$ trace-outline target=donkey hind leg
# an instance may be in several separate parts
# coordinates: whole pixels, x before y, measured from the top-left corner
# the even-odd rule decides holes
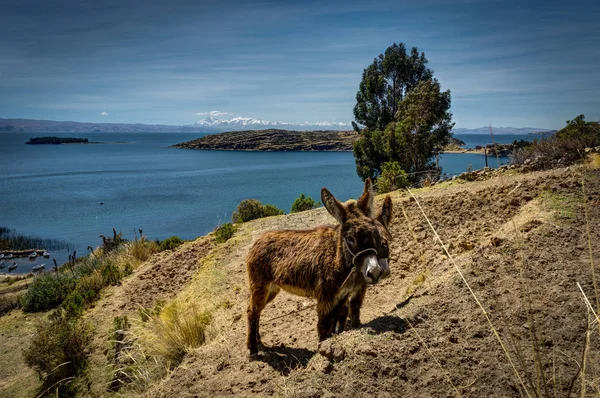
[[[342,333],[345,329],[349,312],[349,303],[346,301],[344,305],[340,310],[339,315],[337,321],[337,326],[335,326],[335,333],[338,334]]]
[[[267,300],[266,298],[265,306],[269,303],[277,296],[281,289],[276,285],[272,283],[269,288],[268,291]],[[260,346],[262,343],[260,333],[260,313],[258,318],[259,318],[257,322],[256,331],[257,341]]]
[[[365,284],[350,300],[350,322],[352,328],[357,328],[361,326],[360,319],[360,310],[362,306],[366,292],[367,287]]]
[[[255,286],[257,285],[251,287],[251,295],[249,304],[247,309],[248,325],[247,346],[251,355],[258,353],[259,330],[260,314],[267,302],[269,295],[269,286]]]

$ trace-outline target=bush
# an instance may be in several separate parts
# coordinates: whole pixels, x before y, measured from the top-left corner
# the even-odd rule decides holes
[[[164,357],[172,365],[177,365],[188,350],[198,347],[205,342],[205,330],[211,319],[210,314],[199,311],[196,307],[191,307],[186,310],[181,309],[177,304],[173,303],[163,309],[160,315],[154,319],[152,327],[156,341],[153,345],[160,355]]]
[[[173,236],[161,242],[160,246],[160,250],[162,251],[167,250],[173,250],[182,244],[184,242],[177,236]]]
[[[118,267],[111,262],[107,262],[101,269],[102,278],[105,285],[118,285],[122,277],[121,273]]]
[[[98,272],[96,272],[78,280],[74,291],[71,292],[65,299],[62,304],[62,306],[68,316],[75,317],[82,315],[85,308],[97,300],[102,289],[106,284],[105,278]]]
[[[69,293],[75,289],[76,282],[72,276],[60,274],[43,273],[35,277],[31,285],[23,296],[21,303],[24,312],[36,312],[49,310],[58,307]]]
[[[263,217],[276,216],[285,214],[285,212],[281,209],[271,204],[265,204],[264,207],[264,213]]]
[[[315,202],[310,196],[306,197],[303,192],[293,203],[291,209],[291,213],[295,213],[313,209],[318,207],[321,205],[320,202]]]
[[[223,243],[230,239],[233,236],[237,229],[233,224],[229,223],[225,223],[215,229],[215,241],[218,243]]]
[[[377,180],[377,189],[379,194],[381,194],[397,190],[409,186],[409,180],[407,175],[398,162],[387,162],[383,164],[381,173]]]
[[[245,222],[265,217],[284,214],[283,210],[280,209],[273,205],[268,204],[264,205],[259,201],[255,199],[246,199],[239,203],[235,211],[232,216],[232,222],[237,223]]]
[[[264,217],[264,208],[263,204],[259,201],[255,199],[246,199],[239,203],[235,211],[232,216],[232,222],[237,223],[245,222],[256,219]]]
[[[87,347],[91,337],[90,329],[80,320],[70,319],[63,314],[59,314],[52,322],[43,322],[37,325],[35,334],[30,345],[23,353],[26,364],[37,372],[43,380],[43,384],[40,390],[43,395],[45,391],[53,395],[56,391],[56,396],[73,396],[75,392],[73,386],[72,379],[82,374],[88,364]],[[51,386],[53,391],[47,391]]]

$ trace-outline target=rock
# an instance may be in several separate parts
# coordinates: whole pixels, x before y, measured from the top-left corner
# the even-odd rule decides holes
[[[528,165],[533,162],[532,161],[531,159],[526,159],[523,163],[523,165]]]
[[[320,354],[328,359],[333,362],[338,362],[342,361],[345,357],[346,353],[344,348],[338,343],[333,340],[329,339],[319,343],[318,349]]]

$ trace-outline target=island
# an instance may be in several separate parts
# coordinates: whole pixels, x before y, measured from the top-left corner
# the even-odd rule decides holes
[[[177,144],[171,147],[178,148],[204,150],[243,151],[352,151],[353,144],[358,138],[358,134],[353,131],[334,131],[330,130],[314,131],[292,131],[276,129],[235,131],[209,135],[187,142]]]
[[[32,138],[24,144],[37,145],[50,144],[54,145],[61,144],[71,144],[76,143],[81,144],[85,144],[89,143],[88,138],[77,138],[49,136],[50,137],[38,137]]]
[[[235,131],[209,135],[190,141],[177,144],[171,147],[177,148],[203,150],[246,151],[352,151],[354,142],[360,137],[355,131],[332,131],[328,130],[306,131],[292,131],[275,129],[259,130]],[[448,145],[443,151],[457,151],[464,152],[465,142],[452,137]]]

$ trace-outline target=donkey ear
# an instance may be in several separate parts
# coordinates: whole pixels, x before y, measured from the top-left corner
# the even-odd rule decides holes
[[[346,217],[346,211],[344,205],[337,200],[330,191],[325,188],[322,188],[321,193],[321,200],[325,207],[332,216],[341,224],[345,223]]]
[[[365,182],[364,192],[358,200],[357,203],[358,208],[368,217],[373,218],[373,212],[374,200],[373,185],[371,179],[367,178]]]
[[[384,200],[381,210],[377,218],[377,220],[387,228],[392,218],[393,212],[393,207],[391,198],[388,194]]]

